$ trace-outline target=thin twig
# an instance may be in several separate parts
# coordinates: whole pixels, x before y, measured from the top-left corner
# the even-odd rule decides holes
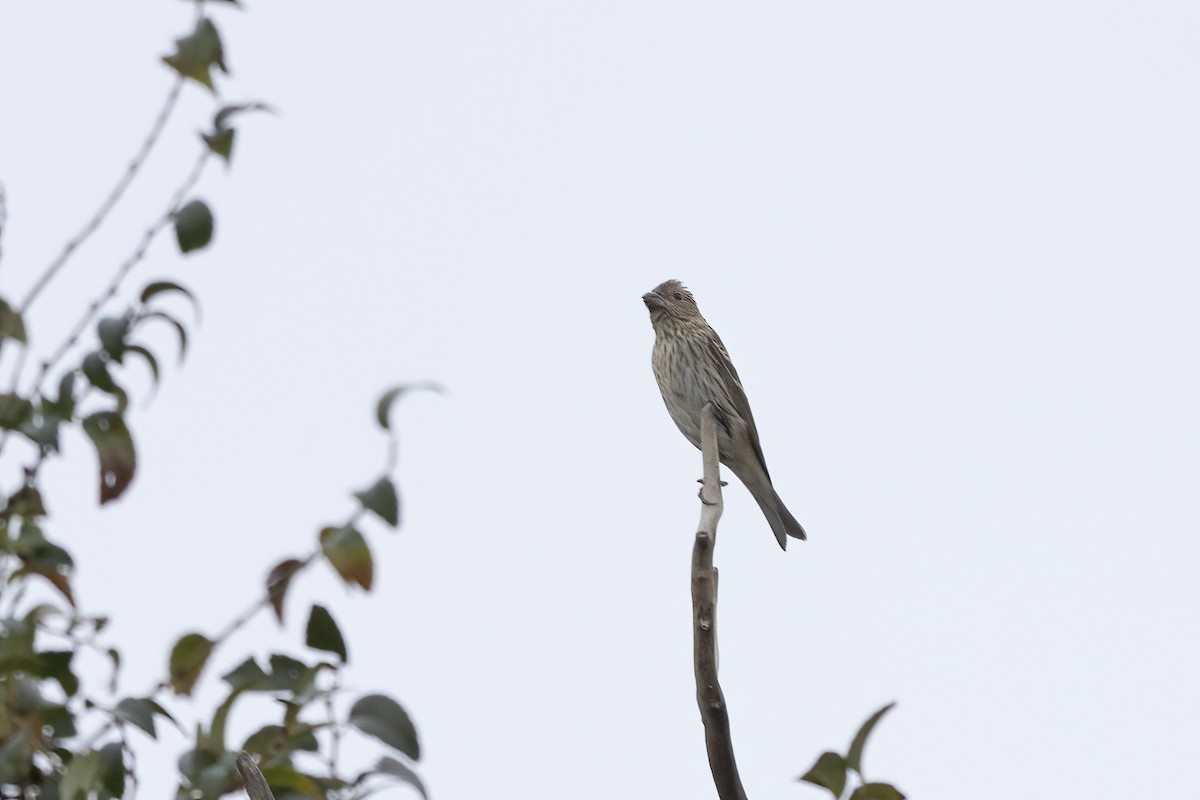
[[[126,773],[130,784],[130,788],[126,792],[122,800],[135,800],[140,786],[138,775],[136,751],[130,745],[126,733],[125,725],[120,725],[118,729],[124,753],[128,754],[130,763]]]
[[[264,593],[236,617],[219,633],[210,640],[211,646],[208,657],[210,661],[217,647],[223,643],[246,624],[264,608],[269,607],[269,595]],[[84,742],[85,749],[91,746],[117,724],[115,717],[111,717]],[[320,552],[316,550],[302,560],[293,575],[310,566]],[[161,691],[170,687],[169,679],[160,679],[146,696],[152,697]]]
[[[341,689],[340,672],[334,671],[333,683],[325,698],[326,711],[330,724],[331,738],[328,765],[331,778],[336,781],[340,779],[338,764],[340,755],[341,729],[338,723],[334,705],[334,697]]]
[[[269,597],[263,596],[233,620],[218,634],[212,639],[213,647],[229,638],[251,620],[261,610],[269,605]],[[297,571],[303,568],[298,566]]]
[[[700,523],[693,550],[691,581],[693,610],[694,664],[698,704],[704,728],[708,758],[716,789],[721,800],[747,800],[735,760],[731,739],[728,711],[718,679],[718,662],[716,628],[717,592],[718,573],[712,563],[717,527],[723,508],[715,415],[711,404],[706,404],[701,412],[700,434],[704,468],[700,498],[702,503]]]
[[[185,79],[179,75],[174,81],[166,99],[141,146],[127,167],[125,172],[92,217],[67,243],[59,254],[42,274],[20,303],[18,311],[23,314],[60,270],[64,267],[71,256],[101,225],[138,173],[161,135],[180,95]]]
[[[171,221],[183,198],[195,187],[212,152],[207,148],[202,149],[189,174],[173,194],[165,211],[146,230],[134,251],[118,268],[112,279],[99,296],[91,302],[66,338],[52,354],[42,361],[26,396],[31,397],[42,391],[42,384],[50,370],[77,344],[80,337],[104,304],[116,294],[123,280],[135,266],[143,260],[150,245],[154,239]],[[20,368],[24,364],[25,346],[18,368],[13,374],[10,392],[17,392],[20,375]],[[5,430],[0,435],[0,454],[4,451],[11,431]]]
[[[0,617],[7,619],[15,619],[19,608],[20,608],[28,585],[28,581],[20,581],[15,592],[9,596],[9,608],[7,612],[0,613]]]
[[[24,368],[30,349],[31,344],[28,340],[28,333],[27,335],[27,341],[20,347],[16,361],[14,362],[14,366],[9,383],[12,390],[15,391]]]
[[[211,154],[210,150],[204,148],[196,160],[191,171],[175,192],[166,209],[144,233],[133,253],[122,263],[100,296],[89,305],[64,342],[41,365],[29,393],[40,390],[41,384],[49,370],[60,361],[75,344],[103,305],[116,294],[123,280],[134,267],[143,260],[150,245],[154,239],[171,221],[182,200],[196,185]]]

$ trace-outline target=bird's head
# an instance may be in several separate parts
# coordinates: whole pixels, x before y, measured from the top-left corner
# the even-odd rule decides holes
[[[656,327],[661,323],[684,322],[702,319],[693,295],[680,281],[672,279],[664,282],[650,292],[644,294],[642,298],[649,311],[652,323]]]

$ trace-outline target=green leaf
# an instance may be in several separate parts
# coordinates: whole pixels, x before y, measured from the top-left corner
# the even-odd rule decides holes
[[[386,430],[390,430],[390,412],[393,405],[402,395],[410,391],[431,390],[441,394],[445,392],[440,385],[429,382],[418,383],[399,385],[387,390],[378,400],[376,408],[376,418],[379,425]]]
[[[233,693],[246,692],[288,692],[298,696],[312,686],[316,673],[316,669],[296,659],[280,654],[275,654],[270,657],[270,671],[264,671],[252,657],[222,677],[230,686]]]
[[[120,701],[113,710],[114,716],[139,728],[153,739],[157,738],[154,716],[158,704],[146,698],[125,698]]]
[[[236,132],[232,127],[207,133],[200,133],[201,137],[211,152],[223,159],[227,164],[231,162],[232,151],[235,139]]]
[[[57,618],[66,618],[68,615],[51,603],[40,603],[30,608],[23,618],[23,624],[36,628],[44,625],[47,620]],[[25,530],[32,526],[22,525],[22,538],[24,538]],[[41,536],[40,530],[35,533],[28,534],[32,537]],[[66,556],[66,562],[70,564],[70,557]]]
[[[119,413],[109,411],[96,413],[83,420],[83,429],[95,446],[99,458],[100,476],[100,503],[104,504],[121,496],[133,480],[136,469],[136,454],[131,435]]]
[[[69,650],[48,650],[34,653],[29,661],[16,664],[6,664],[7,667],[17,667],[32,678],[57,680],[68,698],[79,692],[79,680],[71,671],[71,658],[74,654]],[[35,681],[21,679],[17,684],[17,691],[12,700],[14,710],[21,715],[27,715],[43,706],[41,693]]]
[[[234,764],[234,754],[230,752],[221,752],[214,763],[198,771],[192,785],[199,790],[202,800],[216,800],[233,791],[237,787],[238,779]]]
[[[51,571],[70,571],[74,565],[70,554],[54,543],[43,540],[30,543],[25,543],[23,535],[14,550],[25,562],[25,566],[34,572]]]
[[[182,753],[177,760],[177,768],[179,772],[190,780],[196,776],[203,769],[216,763],[219,753],[205,744],[199,730],[198,733],[196,746]]]
[[[31,563],[15,572],[10,581],[28,574],[35,574],[41,576],[57,589],[73,607],[75,603],[69,577],[65,571],[55,568],[51,568]]]
[[[297,572],[304,567],[305,563],[292,557],[281,562],[272,568],[267,578],[267,592],[269,601],[281,626],[284,621],[284,601],[292,579]]]
[[[797,780],[811,783],[829,790],[835,799],[840,797],[844,791],[847,777],[847,765],[845,759],[839,754],[832,752],[825,752],[818,759],[812,768]]]
[[[240,691],[254,688],[267,680],[267,673],[260,667],[255,659],[252,657],[247,659],[234,669],[222,676],[223,680],[227,682],[234,691]]]
[[[209,745],[199,734],[196,747],[182,754],[178,760],[178,770],[187,780],[191,787],[199,791],[205,800],[214,800],[224,794],[226,781],[234,775],[233,754],[217,750]]]
[[[9,339],[22,343],[27,343],[27,337],[25,325],[21,314],[10,306],[6,299],[0,298],[0,342]]]
[[[60,425],[63,420],[53,404],[44,398],[39,403],[34,412],[20,427],[20,432],[36,444],[49,450],[58,451],[60,447],[59,435]]]
[[[8,697],[6,711],[10,711],[20,717],[28,716],[40,708],[44,701],[41,691],[37,682],[23,675],[18,675],[11,685],[11,689],[6,685],[11,693]]]
[[[30,400],[19,396],[14,392],[0,394],[0,428],[7,430],[15,430],[19,428],[29,419],[33,411],[33,405]]]
[[[157,360],[151,352],[141,345],[132,344],[125,347],[125,352],[130,353],[135,353],[143,357],[146,361],[152,375],[153,385],[156,388],[159,382],[159,368]]]
[[[315,669],[298,660],[282,654],[272,654],[269,659],[271,673],[268,682],[260,688],[266,691],[287,691],[297,695],[301,694],[311,686],[316,673]]]
[[[130,328],[130,318],[124,317],[107,317],[100,320],[97,324],[97,332],[102,348],[111,358],[119,363],[126,348],[125,340]]]
[[[113,798],[120,798],[124,796],[126,774],[124,760],[124,750],[121,742],[111,742],[102,747],[99,753],[101,765],[100,776],[100,782],[105,791]]]
[[[79,680],[71,669],[71,663],[74,655],[74,651],[44,651],[37,654],[38,667],[30,673],[46,678],[51,678],[58,682],[64,693],[68,698],[73,696],[78,692]]]
[[[905,800],[905,796],[891,784],[885,783],[863,783],[850,796],[850,800]]]
[[[224,159],[226,163],[230,163],[236,134],[235,129],[229,126],[229,120],[241,113],[260,110],[271,111],[269,107],[262,103],[255,103],[235,104],[223,106],[214,116],[212,131],[200,134],[202,139],[213,153]]]
[[[416,730],[408,715],[398,703],[385,695],[374,694],[361,697],[351,708],[349,722],[363,732],[376,738],[414,760],[419,760],[420,748]]]
[[[208,246],[213,236],[214,222],[212,213],[208,206],[201,200],[192,200],[176,211],[173,216],[176,236],[179,247],[182,253],[186,253]]]
[[[187,352],[188,342],[188,337],[186,329],[183,324],[170,315],[165,312],[159,311],[151,311],[140,314],[139,319],[149,319],[154,318],[163,319],[174,327],[179,337],[180,343],[180,352],[179,359],[182,361]]]
[[[199,301],[191,291],[177,282],[168,280],[158,280],[150,283],[145,286],[139,296],[139,301],[144,305],[158,295],[168,293],[178,293],[184,295],[190,302],[194,310],[197,320],[200,316],[200,310]]]
[[[360,780],[371,774],[378,774],[387,775],[413,786],[422,797],[428,800],[427,790],[417,774],[407,766],[395,758],[384,756],[378,763],[374,769],[360,776]]]
[[[336,654],[344,664],[348,660],[346,644],[338,626],[327,609],[319,605],[314,604],[311,609],[306,631],[306,645],[312,648]]]
[[[391,480],[386,476],[381,478],[369,488],[355,492],[354,495],[366,510],[373,512],[394,529],[399,523],[399,500],[396,488]]]
[[[73,565],[70,554],[63,548],[46,540],[37,526],[26,519],[21,528],[20,537],[13,543],[12,551],[22,559],[22,566],[11,576],[15,578],[29,574],[36,574],[43,577],[59,590],[73,606],[74,600],[69,581],[69,572]]]
[[[854,737],[847,753],[846,760],[847,767],[862,775],[862,757],[868,738],[876,725],[884,715],[897,704],[893,702],[882,707],[868,718],[860,728]]]
[[[20,516],[24,518],[34,518],[46,516],[46,509],[42,497],[38,489],[34,486],[26,484],[9,498],[4,512],[6,516]]]
[[[35,625],[34,621],[22,621],[7,619],[0,621],[0,672],[9,672],[19,669],[24,669],[26,664],[33,660],[34,654],[33,646]]]
[[[104,354],[98,351],[89,354],[84,358],[81,369],[86,379],[97,389],[113,395],[118,400],[117,412],[123,412],[128,403],[127,393],[116,383],[109,372],[108,361]]]
[[[207,744],[215,749],[225,752],[225,731],[228,717],[236,700],[243,694],[242,690],[234,689],[228,696],[225,701],[220,704],[214,713],[213,719],[209,727],[207,739]]]
[[[291,731],[281,725],[267,725],[250,735],[243,745],[242,750],[261,756],[265,759],[276,760],[283,755],[289,755],[295,751],[314,752],[319,751],[319,745],[311,725],[302,725]]]
[[[60,786],[60,800],[76,800],[81,794],[85,799],[97,787],[102,769],[100,754],[95,751],[88,751],[74,756],[66,767]]]
[[[117,690],[117,682],[121,665],[121,656],[120,651],[110,646],[106,651],[112,670],[109,683],[109,694],[115,694]]]
[[[243,113],[261,111],[265,111],[269,113],[274,113],[273,109],[265,103],[259,102],[252,102],[240,104],[229,104],[222,107],[215,113],[213,121],[214,129],[219,131],[228,129],[228,122],[235,116]]]
[[[197,81],[215,93],[215,89],[212,81],[211,68],[215,66],[224,72],[228,72],[223,60],[223,49],[218,31],[209,18],[204,18],[199,21],[195,29],[190,35],[176,40],[176,53],[163,57],[163,61],[184,77]]]
[[[58,398],[51,404],[55,413],[65,421],[71,420],[74,414],[75,407],[74,388],[76,374],[73,369],[64,374],[60,379],[58,389]]]
[[[67,739],[77,735],[73,711],[64,706],[43,704],[40,709],[41,722],[44,727],[51,729],[47,734],[44,730],[45,744],[53,744],[53,740]]]
[[[323,554],[346,583],[358,585],[368,592],[371,588],[373,581],[373,560],[368,546],[364,538],[356,529],[349,527],[326,527],[320,533],[319,538]]]
[[[190,695],[204,668],[214,646],[208,638],[198,633],[190,633],[181,637],[172,648],[169,659],[169,672],[171,687],[177,695]]]
[[[183,734],[183,729],[176,719],[159,703],[151,698],[147,698],[147,701],[151,706],[156,715],[166,719],[170,722]]]
[[[44,570],[70,570],[73,566],[72,558],[65,549],[46,540],[37,526],[26,519],[21,526],[21,533],[11,547],[11,551],[22,559],[24,571],[40,572]]]
[[[18,729],[11,734],[0,746],[0,779],[9,784],[16,784],[21,782],[21,777],[26,773],[34,753],[34,748],[26,731]]]
[[[261,728],[250,735],[243,744],[241,750],[261,757],[265,760],[275,758],[282,751],[287,738],[287,731],[283,726],[272,724]]]

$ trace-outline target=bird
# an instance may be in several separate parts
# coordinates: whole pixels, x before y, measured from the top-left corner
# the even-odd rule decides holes
[[[720,460],[739,478],[757,502],[782,549],[786,550],[788,536],[805,541],[807,533],[789,511],[775,490],[766,465],[758,433],[745,391],[724,344],[702,315],[691,292],[679,280],[667,280],[643,296],[656,335],[651,357],[653,372],[670,416],[688,441],[700,449],[700,415],[705,403],[712,403],[717,424]]]

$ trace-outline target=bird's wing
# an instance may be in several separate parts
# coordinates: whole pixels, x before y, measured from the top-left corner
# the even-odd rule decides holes
[[[754,419],[745,392],[735,368],[723,343],[714,330],[708,344],[712,350],[713,361],[717,364],[723,381],[728,389],[734,412],[745,422],[751,445],[759,463],[769,479],[769,474],[762,451]]]

